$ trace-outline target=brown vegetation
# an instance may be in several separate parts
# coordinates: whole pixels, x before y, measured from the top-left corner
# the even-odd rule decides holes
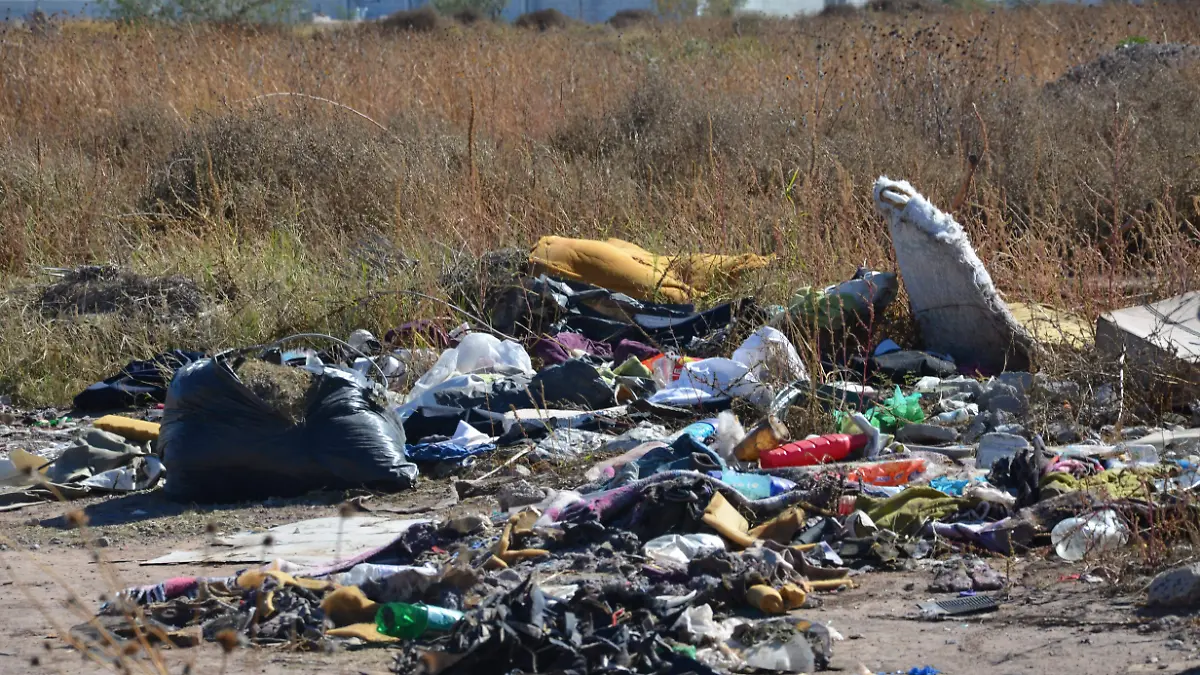
[[[285,31],[65,24],[55,37],[10,29],[0,42],[0,134],[0,268],[5,287],[28,286],[36,266],[66,267],[111,261],[135,273],[193,278],[207,297],[228,298],[195,320],[105,317],[47,319],[34,302],[0,295],[0,387],[27,401],[61,401],[114,367],[167,346],[235,347],[306,329],[344,335],[357,326],[380,332],[407,319],[444,315],[448,308],[407,293],[439,296],[446,262],[533,242],[539,235],[622,236],[655,250],[777,253],[781,262],[747,289],[778,302],[798,285],[831,283],[849,277],[858,263],[891,269],[887,230],[871,208],[868,190],[878,175],[907,179],[942,207],[955,208],[1007,298],[1046,302],[1088,315],[1128,301],[1120,292],[1132,277],[1160,296],[1196,286],[1198,181],[1196,112],[1200,83],[1188,49],[1164,56],[1115,48],[1129,36],[1183,42],[1200,30],[1200,9],[1190,3],[980,12],[864,12],[799,20],[698,20],[635,33],[578,25],[537,33],[484,24],[426,32],[406,18],[406,33],[340,28]],[[1108,78],[1068,75],[1073,67],[1093,63]]]
[[[619,30],[623,30],[630,27],[645,24],[652,24],[657,22],[657,15],[648,10],[628,9],[624,10],[620,10],[607,20],[608,24]]]
[[[570,19],[557,9],[552,8],[525,13],[514,20],[514,27],[544,31],[554,28],[566,28],[572,23]]]
[[[380,25],[393,29],[426,32],[435,30],[443,24],[440,16],[435,9],[428,5],[416,9],[399,11],[389,15],[380,21]]]

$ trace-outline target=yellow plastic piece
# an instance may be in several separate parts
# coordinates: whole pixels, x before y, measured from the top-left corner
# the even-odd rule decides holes
[[[117,415],[107,415],[94,421],[93,427],[119,435],[129,440],[140,442],[158,440],[161,424]]]
[[[783,598],[779,592],[767,585],[756,585],[749,588],[746,595],[746,600],[748,604],[768,614],[783,614],[786,610]]]

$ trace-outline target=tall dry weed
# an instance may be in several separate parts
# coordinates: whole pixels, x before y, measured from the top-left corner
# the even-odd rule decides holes
[[[141,273],[190,273],[218,297],[238,297],[191,327],[113,326],[66,362],[43,358],[52,342],[92,325],[59,318],[53,327],[7,298],[0,362],[43,384],[21,390],[30,400],[56,398],[155,345],[121,335],[164,336],[211,345],[266,339],[284,330],[376,328],[446,310],[405,292],[437,295],[447,261],[532,242],[540,235],[621,236],[658,250],[775,253],[779,263],[741,289],[780,302],[798,285],[839,282],[861,264],[892,269],[888,234],[869,201],[869,187],[879,174],[906,179],[961,220],[1008,299],[1045,301],[1092,317],[1106,308],[1191,288],[1198,255],[1195,111],[1200,85],[1187,54],[1110,83],[1084,77],[1051,84],[1098,57],[1139,64],[1117,45],[1137,35],[1162,44],[1187,40],[1200,29],[1200,9],[1189,3],[983,11],[867,11],[796,20],[699,20],[623,30],[580,24],[538,33],[484,23],[435,31],[296,30],[67,24],[56,37],[9,29],[0,44],[5,77],[0,84],[0,258],[5,287],[29,285],[38,267],[114,261]]]

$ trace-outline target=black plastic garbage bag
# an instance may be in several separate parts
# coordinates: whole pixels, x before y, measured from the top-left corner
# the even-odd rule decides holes
[[[869,357],[852,357],[849,367],[856,373],[866,373],[868,377],[885,383],[908,384],[914,379],[929,376],[944,378],[955,377],[958,373],[958,368],[954,363],[924,352],[916,351],[896,351]]]
[[[176,501],[221,502],[298,495],[319,488],[340,489],[359,487],[386,490],[409,489],[417,479],[417,467],[405,459],[405,435],[400,419],[372,391],[371,383],[357,372],[326,366],[316,378],[308,396],[308,406],[302,422],[294,425],[248,389],[222,357],[199,360],[180,369],[169,387],[159,441],[167,469],[166,496]]]
[[[131,362],[115,375],[88,387],[74,398],[74,408],[82,412],[106,411],[135,406],[140,404],[165,401],[167,384],[171,378],[165,377],[164,373],[173,373],[183,365],[204,358],[204,353],[178,350],[155,355],[152,359]]]
[[[522,278],[520,284],[509,287],[491,301],[491,324],[497,330],[511,335],[526,331],[540,334],[568,331],[581,334],[592,340],[617,345],[622,339],[644,342],[659,347],[682,347],[733,323],[738,316],[752,315],[757,310],[752,297],[699,312],[691,304],[670,304],[639,301],[623,294],[581,282],[560,280],[543,276]],[[764,317],[755,317],[751,324]]]
[[[430,401],[417,408],[429,407],[436,409],[456,408],[462,410],[478,409],[500,414],[516,409],[567,407],[588,410],[602,409],[616,405],[614,389],[604,380],[595,366],[578,359],[572,359],[564,363],[546,368],[531,377],[524,374],[510,375],[493,381],[486,391],[466,390],[460,387],[434,390],[428,394]]]

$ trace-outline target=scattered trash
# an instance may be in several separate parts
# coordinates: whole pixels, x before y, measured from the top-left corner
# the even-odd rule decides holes
[[[720,537],[710,534],[699,533],[686,535],[665,535],[646,542],[643,548],[644,553],[648,557],[661,562],[674,563],[685,565],[698,557],[703,557],[715,552],[725,550],[724,542]]]
[[[1200,348],[1195,337],[1200,329],[1200,290],[1155,303],[1126,308],[1101,315],[1096,324],[1096,345],[1098,350],[1113,357],[1123,357],[1137,377],[1162,386],[1165,379],[1154,374],[1170,370],[1170,363],[1176,364],[1170,380],[1196,381],[1196,367],[1200,362]]]
[[[973,595],[945,600],[924,602],[918,605],[921,610],[922,618],[935,620],[947,617],[959,616],[977,613],[993,611],[999,608],[999,604],[992,596],[980,595]]]
[[[786,321],[794,322],[807,329],[817,329],[836,332],[849,326],[853,328],[868,328],[872,319],[879,320],[888,306],[895,300],[899,288],[898,277],[895,273],[885,273],[859,268],[851,280],[821,289],[806,287],[798,289],[789,304],[787,311],[772,318],[772,325],[779,327]]]
[[[1039,343],[1073,346],[1087,336],[1072,327],[1056,338],[1036,323],[1071,317],[1046,306],[1004,304],[959,225],[904,183],[879,179],[874,200],[889,222],[901,275],[859,268],[848,282],[799,289],[786,307],[760,309],[751,298],[700,309],[687,303],[772,260],[758,256],[656,255],[626,242],[542,238],[528,257],[539,276],[516,276],[487,298],[482,320],[409,321],[379,340],[363,328],[325,351],[272,345],[210,355],[177,351],[136,363],[78,395],[80,413],[47,409],[20,421],[3,406],[0,429],[17,423],[41,444],[10,448],[0,463],[0,511],[44,500],[157,489],[173,501],[200,502],[288,498],[318,489],[348,491],[337,515],[213,537],[202,550],[171,552],[142,563],[248,565],[231,577],[181,577],[124,591],[72,634],[134,636],[144,628],[179,646],[235,634],[239,643],[314,649],[387,644],[396,649],[395,671],[457,675],[503,669],[531,673],[636,673],[815,672],[829,668],[838,631],[800,615],[821,608],[826,594],[871,585],[871,570],[921,570],[930,593],[958,596],[918,603],[921,619],[936,620],[996,610],[1014,571],[989,565],[988,552],[1017,557],[1050,543],[1067,562],[1120,551],[1149,526],[1145,504],[1200,486],[1197,431],[1105,414],[1125,401],[1117,385],[1054,381],[1026,370]],[[897,296],[902,279],[924,344],[896,336],[805,365],[812,332],[867,329]],[[1200,572],[1190,566],[1163,573],[1149,585],[1148,606],[1192,607],[1200,594]],[[418,466],[440,497],[398,507],[376,494],[418,488]],[[1126,347],[1134,344],[1129,312],[1104,317]],[[86,412],[157,403],[163,408],[90,419]],[[1113,580],[1099,568],[1071,577],[1087,584]],[[940,671],[922,665],[904,673],[931,675]],[[1152,344],[1186,360],[1173,343]]]
[[[410,640],[420,638],[428,632],[449,632],[463,617],[463,612],[439,607],[433,607],[422,604],[394,603],[387,603],[379,606],[376,617],[377,630],[384,635]]]

